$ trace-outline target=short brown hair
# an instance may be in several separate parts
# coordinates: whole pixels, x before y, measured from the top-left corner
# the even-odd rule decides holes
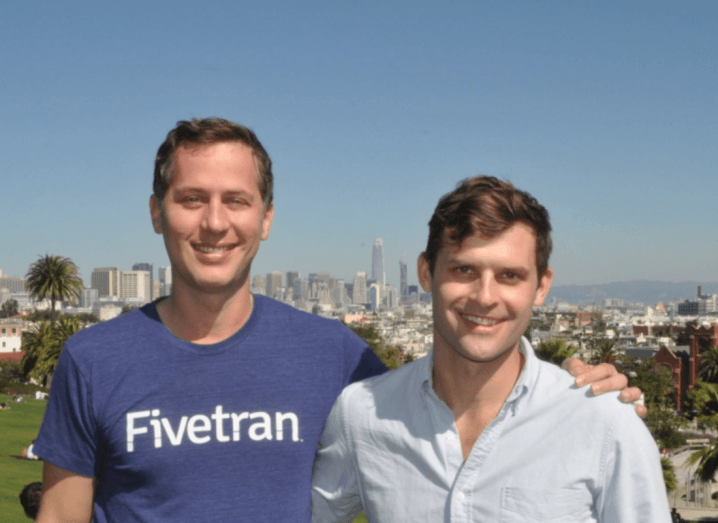
[[[460,181],[455,190],[443,196],[440,200],[429,223],[429,236],[426,249],[423,255],[427,261],[432,276],[439,251],[444,241],[459,246],[469,235],[476,234],[485,239],[490,239],[500,234],[518,222],[525,223],[533,229],[536,236],[536,261],[539,278],[547,271],[552,245],[549,212],[531,195],[514,187],[511,183],[489,176],[478,176]]]
[[[158,150],[155,161],[153,187],[153,192],[159,201],[163,199],[171,183],[174,174],[173,169],[173,161],[176,150],[182,145],[187,144],[208,145],[223,142],[240,142],[247,146],[251,149],[257,163],[258,171],[258,183],[265,209],[269,208],[273,201],[273,184],[272,163],[270,157],[253,131],[246,127],[222,118],[195,118],[189,121],[183,120],[178,122],[175,128],[170,131]]]

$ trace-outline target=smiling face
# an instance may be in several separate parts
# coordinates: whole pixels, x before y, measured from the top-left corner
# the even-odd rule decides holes
[[[173,165],[174,177],[161,203],[155,195],[149,199],[154,230],[163,236],[173,272],[173,292],[192,290],[207,293],[234,293],[243,288],[248,289],[248,279],[251,263],[258,250],[260,242],[269,236],[273,213],[272,206],[265,210],[258,184],[257,168],[251,149],[239,142],[221,142],[207,145],[180,146],[175,153]]]
[[[434,334],[434,352],[445,358],[481,363],[493,362],[518,349],[519,340],[529,324],[533,306],[542,304],[548,292],[553,278],[550,267],[539,279],[536,263],[536,238],[533,229],[525,223],[518,222],[488,241],[475,234],[470,235],[458,246],[444,243],[439,250],[432,276],[427,260],[421,255],[418,262],[419,279],[424,290],[433,294]]]

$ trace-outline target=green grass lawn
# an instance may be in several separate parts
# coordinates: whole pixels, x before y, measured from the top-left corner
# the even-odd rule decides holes
[[[46,402],[32,399],[25,396],[26,403],[17,403],[11,402],[11,397],[0,393],[0,402],[6,402],[11,406],[10,410],[0,410],[0,521],[4,523],[25,523],[29,521],[24,514],[18,498],[20,492],[25,485],[34,481],[41,481],[42,475],[42,464],[38,461],[18,460],[14,456],[21,456],[23,448],[27,447],[37,435],[45,408]]]

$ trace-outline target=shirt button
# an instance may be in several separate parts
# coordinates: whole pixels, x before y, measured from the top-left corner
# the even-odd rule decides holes
[[[463,492],[459,492],[457,495],[457,499],[461,501],[463,501],[465,497],[465,496]]]
[[[450,432],[446,434],[446,439],[450,441],[452,441],[454,438],[454,434]]]

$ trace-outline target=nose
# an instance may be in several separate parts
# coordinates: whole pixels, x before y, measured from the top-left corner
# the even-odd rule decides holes
[[[471,298],[478,304],[485,308],[489,308],[497,303],[498,291],[498,285],[494,277],[489,274],[484,274],[472,282],[472,287]]]
[[[229,221],[228,223],[227,211],[221,201],[210,200],[209,204],[208,204],[203,218],[202,227],[209,232],[217,233],[221,233],[227,230]]]

